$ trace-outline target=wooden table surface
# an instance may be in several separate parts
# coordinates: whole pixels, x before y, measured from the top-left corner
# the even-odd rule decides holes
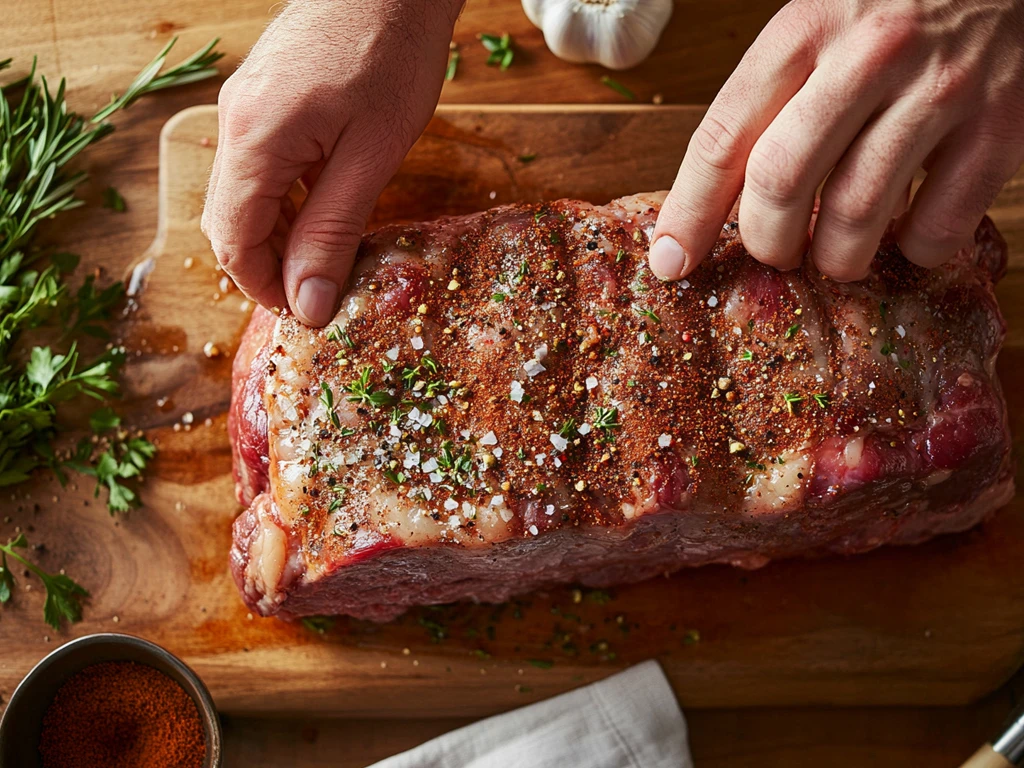
[[[1024,679],[1019,673],[1014,681],[976,705],[961,708],[704,710],[688,712],[693,752],[699,768],[760,766],[956,766],[987,738],[1020,697]],[[36,54],[43,74],[67,76],[71,103],[84,111],[105,103],[111,91],[120,90],[172,34],[181,36],[179,57],[219,34],[228,56],[221,65],[225,75],[235,67],[278,6],[269,0],[51,0],[14,0],[5,4],[0,32],[0,58],[15,56],[15,73],[26,69]],[[85,209],[65,215],[60,231],[44,235],[83,255],[83,263],[117,277],[151,243],[156,225],[157,139],[160,127],[171,115],[189,105],[214,102],[220,81],[210,81],[142,102],[116,121],[120,133],[87,153],[84,165],[93,177],[81,192],[86,201],[97,206],[104,187],[114,184],[130,204],[115,230]],[[616,102],[623,98],[600,83],[601,67],[569,65],[554,59],[522,12],[518,0],[470,0],[454,35],[463,55],[457,79],[444,87],[442,100],[449,103]],[[782,3],[777,0],[677,0],[673,18],[655,54],[639,68],[614,76],[647,102],[657,94],[667,103],[708,103],[766,21]],[[402,750],[467,722],[449,720],[301,721],[228,718],[226,724],[228,765],[356,768]],[[505,74],[484,66],[486,54],[475,39],[477,33],[511,33],[517,50],[515,63]],[[47,651],[44,627],[40,624],[40,656]],[[13,532],[4,524],[0,538]]]

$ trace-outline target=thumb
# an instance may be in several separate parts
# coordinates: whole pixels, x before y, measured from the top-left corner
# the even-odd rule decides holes
[[[401,155],[392,163],[381,163],[380,148],[355,147],[344,134],[318,175],[291,228],[282,264],[282,271],[286,294],[292,311],[303,323],[315,327],[326,326],[335,316],[343,290],[351,270],[366,223],[378,196],[400,163]]]

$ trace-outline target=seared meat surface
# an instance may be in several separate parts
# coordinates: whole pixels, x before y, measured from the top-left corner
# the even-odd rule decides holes
[[[988,219],[978,229],[975,245],[938,270],[927,271],[906,262],[891,239],[883,242],[869,279],[856,284],[834,284],[810,266],[784,274],[756,262],[742,249],[733,217],[711,254],[684,282],[663,284],[645,266],[648,246],[662,195],[635,195],[600,207],[577,201],[512,206],[416,226],[386,227],[364,238],[351,286],[333,325],[317,331],[258,309],[235,360],[231,429],[239,499],[249,507],[236,521],[232,569],[246,603],[262,614],[296,615],[339,613],[386,621],[414,605],[468,599],[495,602],[540,586],[572,581],[600,587],[716,561],[754,568],[780,556],[861,552],[886,543],[910,543],[975,525],[1011,497],[1010,436],[993,364],[1005,331],[992,288],[1006,265],[1005,245]]]

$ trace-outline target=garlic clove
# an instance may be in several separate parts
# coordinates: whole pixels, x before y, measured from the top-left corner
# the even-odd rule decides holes
[[[546,45],[558,57],[571,62],[597,62],[610,69],[627,69],[640,63],[652,52],[672,13],[673,0],[523,0],[524,11],[532,23],[543,31]]]

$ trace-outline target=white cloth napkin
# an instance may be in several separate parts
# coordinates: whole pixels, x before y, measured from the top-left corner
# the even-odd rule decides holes
[[[374,764],[371,768],[692,768],[685,721],[665,676],[656,661],[647,661],[606,679],[553,698],[475,723],[434,739],[414,749]]]

